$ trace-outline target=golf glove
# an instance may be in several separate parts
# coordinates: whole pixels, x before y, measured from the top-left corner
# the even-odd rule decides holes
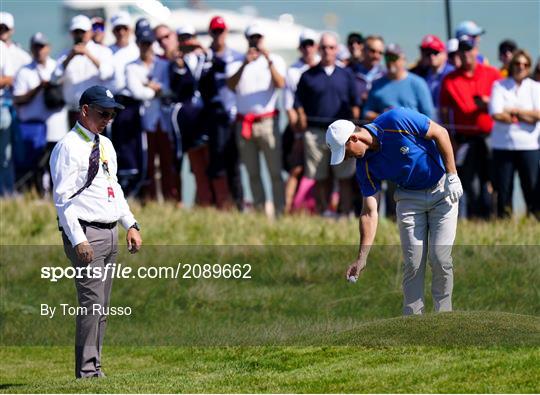
[[[460,180],[457,174],[451,173],[446,174],[445,187],[445,191],[450,198],[451,202],[454,203],[458,202],[460,197],[463,195],[463,188]]]

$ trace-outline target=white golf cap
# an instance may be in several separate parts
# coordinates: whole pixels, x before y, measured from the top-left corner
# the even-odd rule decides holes
[[[121,11],[114,15],[111,19],[111,24],[113,29],[118,26],[123,26],[130,27],[132,23],[131,17],[130,16],[127,12],[123,11]]]
[[[257,34],[263,36],[265,35],[264,29],[258,24],[256,23],[249,25],[246,29],[244,33],[246,38],[249,38],[250,36],[257,35]]]
[[[13,15],[7,12],[0,12],[0,24],[6,25],[9,29],[13,29],[14,27],[14,19]]]
[[[319,35],[314,31],[310,29],[305,29],[300,33],[299,40],[299,44],[301,44],[305,41],[310,40],[314,41],[316,44],[319,40]]]
[[[189,24],[187,24],[180,27],[176,30],[177,35],[195,35],[196,33],[196,31],[193,25]]]
[[[459,44],[459,40],[456,38],[452,38],[450,39],[449,39],[446,46],[448,54],[449,53],[453,53],[457,51],[458,49]]]
[[[330,165],[337,165],[344,161],[345,155],[345,145],[350,136],[352,135],[356,128],[355,124],[347,120],[337,120],[329,126],[326,132],[326,142],[331,151],[331,156]]]
[[[77,15],[72,18],[70,26],[70,31],[79,30],[88,31],[92,29],[92,25],[91,21],[87,16],[83,15]]]

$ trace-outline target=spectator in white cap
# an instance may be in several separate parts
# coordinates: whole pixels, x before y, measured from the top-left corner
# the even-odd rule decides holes
[[[461,59],[460,59],[458,50],[459,44],[459,40],[456,38],[452,38],[448,40],[446,45],[447,49],[448,63],[455,67],[456,68],[460,68],[461,66]]]
[[[7,54],[10,57],[15,73],[23,66],[31,62],[32,60],[29,54],[25,51],[17,44],[13,42],[12,38],[14,31],[14,19],[13,15],[7,12],[0,12],[0,40],[6,46]]]
[[[459,24],[455,31],[455,37],[459,40],[464,36],[472,37],[474,41],[474,46],[478,48],[480,40],[480,36],[486,33],[485,29],[477,25],[474,21],[466,20]],[[482,64],[489,65],[489,60],[483,55],[478,52],[477,58],[477,62]]]
[[[47,100],[44,93],[56,65],[56,61],[49,56],[51,49],[49,40],[39,31],[31,37],[30,45],[33,61],[19,70],[13,83],[13,99],[16,106],[20,129],[20,138],[29,144],[24,144],[24,163],[23,170],[30,175],[29,180],[44,196],[50,192],[50,177],[47,164],[54,145],[68,132],[67,125],[67,113],[63,104],[54,105]]]
[[[114,68],[114,78],[110,88],[114,95],[127,95],[125,76],[125,69],[126,65],[138,59],[139,55],[139,50],[132,37],[132,23],[130,15],[126,12],[122,11],[112,17],[111,20],[112,31],[116,42],[109,47],[113,54],[112,60]],[[117,102],[120,97],[116,97]]]
[[[293,200],[299,184],[304,168],[304,159],[303,134],[298,124],[298,114],[294,107],[295,95],[298,83],[303,72],[319,63],[320,59],[318,52],[319,35],[314,31],[310,29],[304,29],[299,36],[299,45],[298,49],[301,55],[296,62],[291,65],[287,71],[285,87],[283,94],[283,106],[287,113],[289,123],[283,134],[284,168],[289,174],[285,188],[285,194],[286,204],[285,211],[290,213],[292,206]]]
[[[55,79],[61,80],[63,87],[64,99],[68,107],[69,122],[70,126],[74,125],[79,115],[79,100],[83,92],[90,87],[96,85],[102,85],[113,76],[114,70],[112,62],[112,53],[110,49],[92,41],[92,27],[90,19],[83,15],[78,15],[72,18],[70,25],[70,31],[73,41],[73,45],[71,49],[67,50],[60,56],[55,73]]]
[[[259,152],[263,153],[269,170],[272,186],[274,209],[276,214],[283,214],[285,202],[283,181],[281,175],[281,140],[276,103],[278,95],[278,89],[285,87],[286,64],[280,56],[268,52],[264,45],[264,29],[258,24],[251,24],[245,31],[245,36],[248,42],[248,50],[243,60],[229,64],[227,68],[228,79],[227,84],[236,94],[238,112],[236,125],[239,150],[241,159],[246,166],[249,176],[255,209],[263,209],[265,205],[265,196],[261,178],[259,159]]]

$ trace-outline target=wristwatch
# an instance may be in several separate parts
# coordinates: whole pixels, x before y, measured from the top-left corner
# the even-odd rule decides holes
[[[135,222],[128,230],[132,228],[137,229],[135,230],[140,231],[140,228],[137,222]]]

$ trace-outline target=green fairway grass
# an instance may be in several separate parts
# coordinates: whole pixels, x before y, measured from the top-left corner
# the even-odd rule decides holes
[[[217,212],[213,210],[180,211],[169,205],[133,206],[141,226],[145,245],[140,254],[130,256],[122,246],[118,261],[132,267],[174,265],[178,262],[220,264],[249,263],[252,267],[250,280],[200,279],[115,279],[111,305],[131,305],[135,313],[130,317],[110,317],[103,358],[106,380],[74,381],[73,376],[74,317],[40,318],[39,303],[77,302],[73,280],[65,279],[52,283],[39,277],[41,265],[68,266],[56,226],[54,207],[50,203],[23,199],[0,202],[1,302],[0,392],[465,392],[540,392],[540,226],[533,220],[525,218],[494,222],[460,222],[454,254],[455,276],[454,313],[430,314],[419,317],[401,317],[401,253],[396,225],[382,218],[366,270],[356,285],[346,283],[343,272],[355,256],[358,240],[357,220],[336,220],[299,216],[270,221],[260,215]],[[428,285],[426,289],[426,311],[432,310]]]

